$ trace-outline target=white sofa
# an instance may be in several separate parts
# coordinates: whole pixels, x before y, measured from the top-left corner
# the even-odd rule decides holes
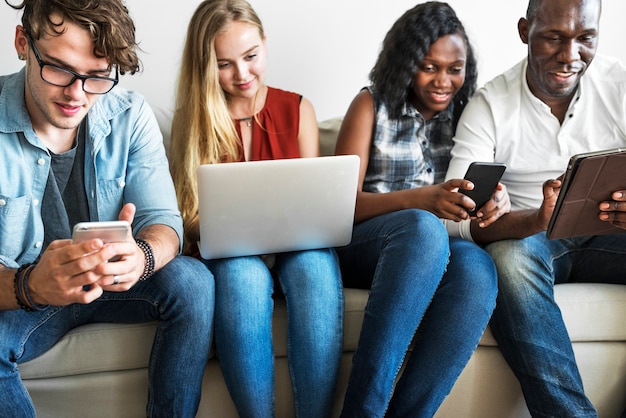
[[[155,327],[153,323],[130,325],[93,324],[75,329],[44,355],[21,366],[22,377],[35,403],[39,417],[144,417],[147,392],[147,364]],[[569,331],[587,392],[602,418],[617,418],[626,406],[626,286],[598,284],[565,284],[556,286],[555,292]],[[502,357],[488,329],[472,358],[437,414],[437,418],[459,417],[472,418],[516,418],[529,416],[517,381]],[[368,294],[366,290],[346,289],[344,349],[341,373],[335,398],[334,416],[339,414]],[[284,303],[278,299],[275,312],[274,333],[276,364],[276,412],[278,417],[293,417],[292,397],[286,358],[286,313]],[[229,418],[237,415],[222,378],[217,358],[213,355],[206,368],[199,417]],[[324,155],[332,153],[340,119],[335,119],[319,123]],[[170,112],[155,109],[165,138],[169,137]]]

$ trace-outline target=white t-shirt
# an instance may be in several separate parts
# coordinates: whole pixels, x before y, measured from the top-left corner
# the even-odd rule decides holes
[[[463,177],[471,161],[495,161],[505,163],[507,167],[501,181],[506,185],[511,200],[512,210],[538,208],[543,200],[542,185],[547,179],[554,179],[563,174],[572,155],[578,153],[622,147],[626,146],[626,69],[620,61],[606,56],[597,55],[582,78],[576,95],[570,104],[562,126],[548,106],[531,93],[525,78],[527,63],[525,59],[478,90],[465,109],[458,124],[446,179]],[[468,220],[458,223],[447,221],[446,225],[450,234],[470,239]]]

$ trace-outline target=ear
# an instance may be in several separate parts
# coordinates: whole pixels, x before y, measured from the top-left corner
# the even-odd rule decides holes
[[[518,33],[521,40],[524,44],[528,44],[528,26],[529,28],[528,20],[524,18],[520,18],[518,22]]]
[[[22,59],[26,60],[28,56],[28,41],[24,29],[21,25],[17,25],[15,30],[15,34],[14,45],[17,53],[19,57],[25,57]]]

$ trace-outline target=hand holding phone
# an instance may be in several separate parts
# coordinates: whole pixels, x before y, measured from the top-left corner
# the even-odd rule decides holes
[[[81,222],[76,224],[73,229],[73,243],[81,243],[96,238],[100,238],[104,243],[123,242],[127,240],[131,230],[130,224],[126,221],[106,221],[102,222]],[[117,261],[122,257],[116,256],[109,260],[111,263]]]
[[[459,189],[459,192],[464,194],[471,198],[476,204],[475,209],[469,212],[470,216],[475,217],[477,212],[484,204],[488,202],[496,188],[506,168],[505,164],[492,162],[472,162],[469,167],[464,178],[471,181],[474,185],[474,189],[471,190]]]

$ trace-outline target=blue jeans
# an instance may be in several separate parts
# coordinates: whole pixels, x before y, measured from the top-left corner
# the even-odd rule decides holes
[[[449,392],[474,351],[486,327],[495,304],[497,285],[495,266],[486,252],[473,243],[458,238],[449,238],[442,222],[429,212],[412,209],[385,214],[355,225],[352,241],[348,246],[337,249],[340,259],[346,287],[370,287],[370,292],[357,350],[355,354],[342,413],[342,417],[430,417],[435,413]],[[415,345],[394,391],[394,383],[412,341]]]
[[[342,349],[343,327],[343,292],[337,256],[333,249],[322,249],[277,254],[275,264],[270,270],[259,256],[253,256],[205,261],[215,275],[216,295],[215,343],[225,381],[241,418],[274,416],[274,353],[272,340],[273,286],[276,277],[286,301],[288,318],[287,354],[297,417],[323,417],[330,416]]]
[[[595,409],[584,393],[582,382],[575,360],[571,343],[560,310],[554,300],[554,285],[559,283],[594,280],[598,282],[626,284],[624,269],[626,262],[626,234],[610,235],[557,240],[548,240],[544,232],[519,240],[507,240],[493,243],[486,247],[496,263],[499,277],[499,294],[491,325],[492,331],[504,356],[520,382],[528,408],[534,417],[597,417]]]
[[[71,329],[89,323],[133,323],[159,321],[149,362],[149,384],[147,417],[195,417],[201,395],[202,379],[211,346],[214,304],[214,284],[212,275],[199,261],[188,257],[177,257],[144,282],[140,282],[126,292],[105,292],[98,300],[86,305],[76,304],[60,307],[51,307],[39,312],[27,312],[23,310],[0,311],[0,391],[2,398],[0,405],[0,417],[35,417],[35,411],[30,398],[21,380],[17,364],[36,358],[49,349]]]

